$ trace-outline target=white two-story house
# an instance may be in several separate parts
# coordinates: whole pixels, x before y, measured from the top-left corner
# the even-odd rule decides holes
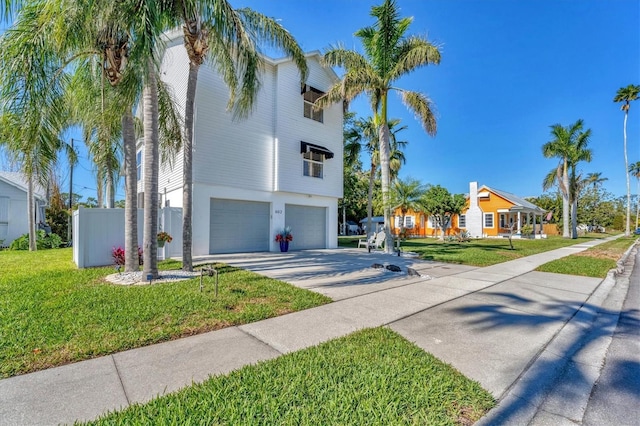
[[[321,66],[319,51],[306,54],[309,71],[307,83],[301,87],[299,74],[292,60],[265,58],[266,64],[252,114],[245,120],[234,120],[227,110],[228,91],[222,79],[209,67],[204,65],[200,68],[195,105],[193,167],[193,255],[220,253],[270,251],[279,251],[274,235],[289,225],[293,236],[290,250],[337,247],[337,202],[343,193],[343,113],[341,103],[318,112],[312,109],[312,103],[336,81],[337,77],[332,69]],[[162,65],[162,78],[172,87],[180,109],[184,111],[188,71],[188,59],[180,36],[167,45]],[[159,192],[162,207],[182,207],[183,198],[182,155],[180,151],[171,164],[160,165]],[[139,146],[139,201],[143,192],[141,163],[143,146]]]

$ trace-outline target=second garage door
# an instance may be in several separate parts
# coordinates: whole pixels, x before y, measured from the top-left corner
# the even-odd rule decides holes
[[[285,204],[285,224],[290,227],[294,239],[290,246],[291,250],[326,248],[326,208]]]
[[[210,213],[210,253],[227,253],[269,251],[270,235],[269,231],[270,217],[270,204],[262,202],[230,200],[213,198],[211,202]]]

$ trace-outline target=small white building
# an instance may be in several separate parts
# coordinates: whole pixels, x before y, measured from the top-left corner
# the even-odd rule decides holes
[[[193,167],[193,255],[240,252],[278,251],[275,234],[289,225],[294,239],[289,246],[291,250],[337,247],[338,200],[343,195],[343,104],[337,104],[319,112],[312,110],[312,103],[338,79],[333,70],[320,65],[320,52],[306,53],[309,72],[307,84],[301,86],[299,73],[292,60],[267,58],[253,112],[247,119],[238,121],[227,111],[228,91],[222,79],[207,64],[200,67],[195,105]],[[184,111],[188,71],[188,59],[181,36],[168,43],[162,64],[162,78],[173,89],[180,111]],[[165,207],[183,207],[183,155],[181,151],[172,161],[161,165],[159,177],[160,206]],[[143,145],[138,146],[139,207],[143,207]]]
[[[17,238],[29,232],[28,209],[27,199],[28,185],[27,180],[21,173],[15,172],[0,171],[0,247],[7,247]],[[46,198],[41,188],[36,185],[34,191],[34,197],[36,205],[36,223],[45,223],[45,216]]]

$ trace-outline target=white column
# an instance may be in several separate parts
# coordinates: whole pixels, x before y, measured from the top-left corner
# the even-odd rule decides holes
[[[521,234],[521,212],[518,212],[517,215],[517,233],[520,234]]]

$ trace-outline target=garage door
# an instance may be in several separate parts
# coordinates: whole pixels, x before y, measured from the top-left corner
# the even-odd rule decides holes
[[[322,248],[326,248],[326,208],[322,207],[312,207],[286,204],[285,207],[285,224],[290,227],[293,235],[293,240],[290,245],[290,249],[295,250]]]
[[[270,204],[261,202],[231,200],[223,199],[211,199],[210,216],[210,253],[225,253],[269,251],[270,235],[269,231],[270,221]]]

